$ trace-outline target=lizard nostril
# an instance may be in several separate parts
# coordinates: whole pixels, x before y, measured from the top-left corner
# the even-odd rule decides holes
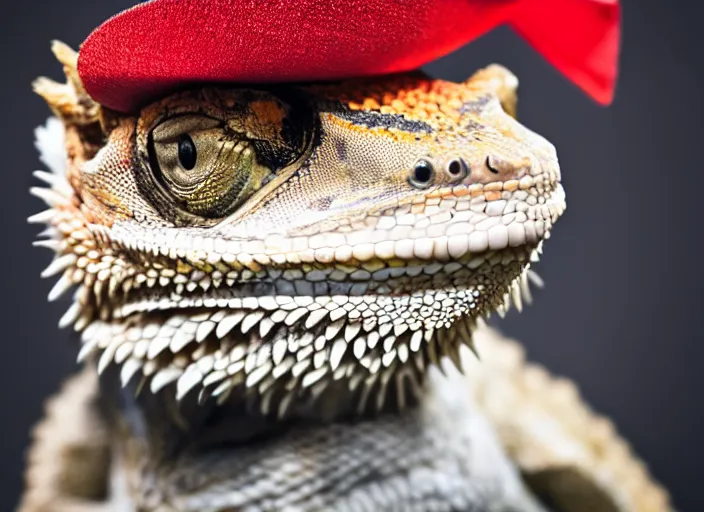
[[[435,174],[432,164],[425,160],[420,160],[415,165],[409,178],[409,182],[415,187],[420,188],[425,188],[429,186]]]
[[[447,168],[448,173],[454,178],[458,178],[462,179],[468,176],[470,171],[469,167],[466,162],[462,159],[453,159],[448,163]]]
[[[506,158],[494,155],[489,155],[486,159],[486,166],[491,173],[501,175],[507,178],[519,178],[530,171],[532,163],[530,156],[518,157],[514,157]]]
[[[488,168],[492,173],[497,174],[499,173],[499,169],[497,167],[496,163],[493,158],[490,155],[486,160],[486,164]]]

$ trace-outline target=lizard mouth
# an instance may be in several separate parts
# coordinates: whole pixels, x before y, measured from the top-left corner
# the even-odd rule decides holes
[[[353,105],[340,91],[324,92],[319,129],[323,135],[306,162],[248,196],[236,211],[202,208],[182,186],[192,183],[181,175],[181,147],[170,147],[169,137],[158,139],[169,147],[159,155],[149,150],[152,117],[171,111],[171,98],[135,119],[123,118],[98,140],[91,131],[98,126],[94,114],[81,106],[89,127],[64,117],[64,123],[77,137],[52,134],[74,152],[51,172],[37,174],[48,186],[32,189],[50,208],[29,220],[48,225],[39,243],[57,254],[42,276],[60,276],[48,296],[51,301],[77,286],[74,301],[59,322],[82,333],[81,359],[93,359],[101,372],[111,366],[125,386],[136,381],[169,399],[217,397],[218,401],[254,402],[262,414],[286,416],[294,403],[299,413],[308,404],[344,403],[360,412],[380,409],[390,400],[402,407],[408,394],[417,395],[427,367],[446,355],[459,364],[460,343],[470,344],[474,322],[526,288],[527,268],[565,205],[554,147],[502,113],[493,95],[441,85],[453,100],[431,98],[428,90],[428,104],[456,109],[457,120],[443,109],[423,123],[397,127],[405,112],[384,118],[389,107],[362,105],[351,121],[328,112],[329,102]],[[156,174],[174,181],[169,197],[153,197],[140,178]],[[199,106],[210,103],[229,124],[233,114],[205,95],[193,98]],[[417,156],[433,160],[436,172],[417,174]],[[358,137],[359,127],[382,131],[390,137]],[[217,179],[220,167],[203,165],[203,179]],[[429,114],[420,98],[408,118]],[[392,127],[385,122],[368,126],[370,119],[391,119]],[[332,144],[339,136],[350,144]]]
[[[226,275],[196,269],[180,283],[175,280],[135,279],[118,307],[112,299],[109,314],[85,328],[80,359],[99,351],[99,371],[117,362],[124,386],[138,374],[154,393],[174,383],[178,400],[198,388],[201,401],[212,396],[224,401],[235,389],[258,398],[262,412],[284,415],[294,396],[316,396],[337,382],[355,382],[361,395],[355,402],[361,410],[370,407],[368,398],[377,389],[375,409],[381,409],[386,392],[384,381],[395,380],[395,403],[402,405],[408,392],[418,393],[427,365],[437,363],[444,354],[459,364],[458,348],[463,343],[471,346],[471,332],[477,319],[502,307],[510,298],[519,303],[522,295],[528,294],[527,273],[531,260],[536,258],[554,222],[564,209],[564,192],[558,184],[525,218],[522,237],[506,237],[502,244],[487,245],[479,250],[445,258],[402,258],[321,264],[304,264],[265,268]],[[468,247],[470,234],[465,234]]]
[[[389,231],[382,228],[383,217],[374,229],[347,237],[348,244],[325,249],[324,256],[312,248],[275,255],[265,254],[262,241],[254,241],[251,250],[238,255],[236,260],[227,257],[228,242],[219,243],[221,252],[202,249],[216,247],[218,240],[205,240],[201,237],[181,237],[185,242],[200,238],[198,245],[187,249],[170,244],[167,250],[157,244],[152,246],[140,239],[130,245],[123,242],[121,249],[132,253],[137,262],[146,253],[153,267],[123,275],[117,273],[115,282],[95,293],[96,305],[103,319],[124,319],[135,313],[196,308],[221,309],[277,309],[272,301],[289,302],[285,297],[299,298],[421,295],[444,289],[465,287],[473,277],[489,273],[491,268],[517,262],[523,268],[542,241],[549,238],[551,227],[566,207],[563,187],[557,181],[549,191],[538,195],[536,187],[513,193],[523,203],[510,205],[504,199],[477,204],[490,215],[480,215],[472,211],[475,201],[467,201],[468,207],[436,222],[439,215],[426,217],[403,232],[406,237],[388,241]],[[421,223],[425,223],[424,236],[413,236]],[[107,236],[114,242],[120,243],[119,231]],[[238,248],[246,247],[247,241],[237,243]],[[181,258],[174,265],[173,257]]]

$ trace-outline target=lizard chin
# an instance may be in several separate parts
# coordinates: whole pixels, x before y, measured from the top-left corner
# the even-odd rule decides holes
[[[365,222],[342,224],[334,212],[321,215],[324,226],[313,235],[291,232],[287,219],[252,224],[272,227],[271,232],[239,231],[228,223],[203,226],[181,226],[122,214],[101,219],[101,209],[88,207],[100,198],[87,193],[80,198],[64,172],[38,174],[50,187],[33,190],[50,208],[31,221],[48,224],[46,246],[59,254],[43,275],[63,275],[49,296],[52,300],[78,284],[75,300],[60,322],[81,332],[82,344],[78,360],[95,360],[99,371],[117,371],[122,385],[144,387],[169,399],[245,404],[265,416],[283,417],[313,410],[316,417],[368,413],[403,407],[421,394],[428,367],[447,357],[460,367],[460,346],[472,346],[472,330],[481,318],[528,298],[529,267],[565,205],[553,148],[546,144],[542,156],[529,168],[509,160],[491,160],[484,173],[489,182],[441,184],[423,190],[409,189],[407,198],[374,212],[362,211]],[[96,179],[92,162],[85,163],[81,177]]]
[[[530,300],[529,267],[541,250],[541,243],[480,253],[447,262],[413,261],[363,288],[356,281],[339,283],[338,293],[296,295],[294,283],[289,294],[277,293],[275,283],[264,281],[254,284],[211,287],[207,291],[195,290],[177,301],[166,301],[167,289],[158,288],[114,310],[112,319],[93,321],[82,333],[83,344],[79,360],[96,354],[100,373],[117,363],[123,387],[138,378],[140,387],[146,384],[153,393],[169,392],[179,401],[194,395],[199,401],[216,400],[219,404],[248,402],[258,413],[283,417],[300,409],[315,410],[315,415],[361,414],[403,407],[417,399],[422,392],[426,369],[446,356],[461,368],[460,348],[463,344],[473,349],[471,334],[478,320],[497,310],[504,311],[511,300],[520,308],[523,300]],[[327,395],[348,398],[332,406],[323,397]]]
[[[74,247],[83,247],[86,227],[75,222],[80,218],[71,205],[74,197],[64,181],[43,175],[53,188],[35,191],[52,205],[52,215],[41,214],[32,221],[49,223],[51,240],[43,245],[62,252],[44,275],[64,274],[52,293],[52,298],[81,282],[73,304],[60,323],[82,332],[79,360],[95,359],[100,372],[117,370],[122,386],[138,385],[181,401],[187,399],[243,404],[263,415],[283,417],[305,413],[319,417],[371,413],[404,407],[421,396],[427,368],[446,357],[461,367],[460,347],[464,344],[473,349],[471,333],[478,321],[495,311],[503,312],[512,300],[519,309],[524,299],[529,299],[530,263],[536,260],[554,222],[564,210],[564,192],[558,183],[534,210],[535,218],[527,218],[523,236],[472,252],[469,238],[463,253],[439,257],[397,257],[393,261],[371,260],[358,264],[301,265],[283,268],[246,269],[236,277],[194,269],[190,275],[141,274],[126,281],[114,281],[104,268],[80,267],[81,258],[90,257],[90,247],[83,256],[66,252],[68,239]],[[130,248],[134,258],[155,252],[149,247]],[[91,225],[91,234],[100,240],[101,232]],[[56,209],[65,212],[57,225]],[[103,263],[116,263],[108,258]]]

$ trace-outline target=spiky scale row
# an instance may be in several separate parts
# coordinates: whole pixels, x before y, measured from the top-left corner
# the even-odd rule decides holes
[[[391,317],[384,315],[378,319],[378,331],[373,331],[376,324],[368,318],[363,330],[370,333],[367,347],[356,337],[362,330],[362,323],[349,321],[345,317],[346,310],[341,307],[352,302],[346,296],[328,301],[338,307],[317,309],[309,313],[321,317],[316,324],[327,315],[333,321],[324,327],[325,335],[320,338],[335,346],[335,357],[331,353],[318,359],[331,362],[330,371],[334,371],[347,351],[347,345],[354,345],[353,353],[364,367],[375,373],[380,367],[391,368],[396,360],[406,364],[409,352],[417,352],[420,348],[420,322],[408,324],[390,322]],[[241,325],[242,334],[246,334],[258,323],[267,327],[261,336],[265,336],[279,323],[288,327],[295,324],[305,315],[305,311],[298,313],[295,323],[290,321],[290,311],[297,311],[301,308],[290,306],[296,303],[296,298],[283,297],[279,298],[263,297],[263,302],[269,309],[250,312],[239,310],[229,313],[219,310],[211,316],[200,314],[189,319],[176,315],[159,325],[148,325],[141,331],[155,336],[141,355],[149,360],[156,358],[168,347],[176,354],[193,342],[204,342],[214,331],[217,338],[225,338],[237,325]],[[100,347],[100,339],[111,340],[110,344],[103,348],[99,364],[101,371],[113,360],[119,363],[125,361],[122,374],[123,381],[129,380],[140,368],[139,358],[129,357],[125,347],[133,347],[136,354],[140,345],[135,343],[136,339],[126,342],[129,337],[135,338],[135,332],[141,327],[132,327],[125,337],[116,332],[106,333],[96,337],[96,329],[87,330],[84,336],[85,344],[80,356],[84,358],[94,347]],[[159,370],[157,366],[142,363],[142,373],[146,376],[153,374],[159,376],[151,387],[156,391],[177,379],[180,396],[199,382],[194,376],[196,372],[169,367]],[[285,352],[281,347],[287,348],[282,338],[273,342],[279,354],[277,367],[256,366],[254,357],[250,357],[250,369],[256,372],[244,381],[246,385],[252,386],[261,380],[274,368],[278,368],[277,379],[282,377],[281,365]],[[328,373],[328,369],[316,364],[315,370],[309,370],[309,361],[304,358],[293,371],[301,380],[301,387],[305,389],[317,383]],[[203,363],[199,363],[200,381],[208,387],[218,384],[219,396],[227,386],[223,383],[228,374],[220,369],[203,376]],[[438,363],[440,353],[448,353],[457,365],[460,360],[451,346],[438,351],[430,344],[428,359],[433,363]],[[384,337],[384,352],[375,361],[381,361],[381,365],[363,359],[368,349],[373,350],[377,345],[377,339]],[[471,327],[458,329],[462,339],[471,346]],[[241,377],[233,371],[232,364],[237,365],[240,360],[230,361],[231,382],[240,381]],[[397,337],[404,335],[409,330],[408,343],[395,348]],[[427,305],[442,304],[442,300],[428,300],[427,296],[420,301]],[[387,308],[400,319],[398,306],[379,309],[383,312]],[[425,343],[432,342],[432,330],[425,330]],[[440,321],[435,327],[439,327],[440,339],[447,322]],[[244,358],[246,350],[239,344],[239,357]],[[364,383],[375,383],[377,379],[366,378]],[[310,305],[316,302],[308,298],[305,302]],[[421,371],[427,363],[423,362],[418,365]],[[513,286],[513,296],[520,288]],[[274,303],[282,309],[272,310]],[[251,306],[259,305],[257,301],[250,302]],[[448,295],[441,291],[440,299]],[[236,370],[244,370],[243,365]],[[267,402],[271,406],[271,396]],[[76,311],[73,305],[69,310]],[[524,276],[522,282],[527,282]]]
[[[316,388],[316,393],[322,393],[329,383],[344,376],[359,395],[360,410],[367,406],[367,397],[375,386],[376,393],[385,393],[390,378],[402,369],[406,379],[413,379],[413,389],[420,389],[427,364],[438,364],[443,355],[447,355],[454,364],[461,368],[458,346],[462,342],[474,350],[471,339],[474,318],[459,310],[454,317],[428,324],[409,316],[402,318],[399,305],[389,308],[396,319],[394,324],[383,307],[378,309],[382,316],[366,320],[366,324],[354,318],[342,306],[351,303],[348,297],[325,301],[338,307],[333,309],[322,308],[300,314],[295,322],[286,322],[291,312],[301,308],[280,309],[296,302],[296,298],[266,297],[263,302],[270,309],[241,310],[172,315],[165,319],[134,316],[125,323],[112,324],[95,321],[83,334],[83,348],[78,358],[82,360],[97,350],[100,354],[98,367],[101,372],[111,363],[122,364],[121,377],[124,386],[139,373],[148,380],[151,391],[158,392],[174,382],[178,400],[199,386],[201,400],[211,395],[221,400],[235,388],[244,389],[244,393],[258,397],[261,408],[282,414],[290,403]],[[515,295],[527,288],[528,277],[525,271],[515,281],[505,299],[516,301]],[[439,292],[442,300],[419,297],[418,303],[442,304],[448,292]],[[320,316],[325,314],[311,327],[303,320],[306,314]],[[406,403],[406,394],[395,387],[397,404]],[[342,311],[346,314],[331,321],[334,311]],[[250,306],[257,307],[257,302],[247,301]],[[374,402],[383,405],[385,398]],[[315,304],[315,298],[304,303]]]
[[[464,343],[474,350],[470,339],[474,318],[513,300],[518,310],[530,297],[527,273],[520,273],[526,259],[521,248],[467,255],[456,261],[409,261],[402,265],[360,257],[362,268],[342,265],[316,267],[305,264],[299,269],[263,269],[261,260],[232,270],[224,259],[211,259],[207,252],[191,257],[184,252],[181,271],[160,263],[159,256],[174,256],[139,239],[132,248],[116,240],[110,228],[88,223],[74,204],[73,192],[64,176],[37,173],[52,188],[32,190],[51,207],[29,221],[49,225],[42,244],[58,254],[42,275],[48,277],[62,274],[49,296],[53,300],[79,284],[74,301],[59,323],[63,328],[72,324],[84,335],[79,361],[96,353],[100,373],[112,364],[121,365],[120,377],[124,386],[140,374],[140,389],[146,384],[154,394],[172,386],[179,400],[198,387],[201,399],[212,396],[223,402],[236,388],[257,397],[262,411],[281,415],[304,395],[320,396],[332,382],[345,379],[351,392],[358,393],[358,410],[363,411],[373,395],[372,408],[382,408],[392,387],[398,407],[407,402],[407,392],[419,393],[427,364],[437,365],[444,356],[460,367],[459,344]],[[511,213],[509,201],[486,203],[481,195],[470,200],[470,211],[490,217],[475,218],[477,226],[492,229],[501,213],[508,224],[524,212]],[[270,278],[280,293],[238,297],[232,295],[233,285]],[[397,246],[381,242],[371,248],[392,257]],[[535,217],[557,215],[535,199]],[[344,293],[319,295],[320,286],[341,289]],[[415,240],[409,256],[424,250],[423,244]],[[448,212],[437,211],[435,222],[447,222]],[[333,240],[310,238],[311,246]],[[119,307],[118,295],[132,298]],[[388,292],[405,288],[409,290],[392,296]],[[508,284],[508,292],[501,300],[499,296]],[[148,265],[141,269],[134,264],[140,261]],[[455,221],[466,221],[458,211]],[[144,300],[133,300],[137,291]],[[204,261],[212,267],[201,270]],[[393,220],[382,216],[380,223]],[[394,222],[403,223],[402,214]],[[173,313],[176,308],[189,313]]]

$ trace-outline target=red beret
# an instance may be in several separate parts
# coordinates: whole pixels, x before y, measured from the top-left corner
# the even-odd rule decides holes
[[[99,26],[84,42],[79,53],[78,71],[88,92],[98,102],[117,111],[130,112],[156,97],[186,84],[204,82],[272,82],[326,80],[404,71],[416,68],[450,52],[501,24],[508,23],[534,46],[545,58],[600,103],[609,103],[613,96],[617,72],[620,9],[617,0],[151,0],[118,14]]]

